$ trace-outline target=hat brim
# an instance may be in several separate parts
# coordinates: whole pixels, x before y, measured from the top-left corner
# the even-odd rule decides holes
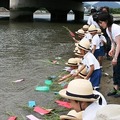
[[[86,51],[90,51],[90,49],[86,49],[80,46],[78,46],[78,48]]]
[[[80,33],[76,31],[75,33],[79,35],[86,35],[84,33]]]
[[[93,33],[98,31],[96,30],[92,30],[94,31],[89,31],[89,33]]]
[[[84,79],[86,76],[81,74],[77,74]]]
[[[80,119],[67,115],[61,115],[60,118],[60,120],[66,119],[71,120],[80,120]]]
[[[75,47],[79,47],[78,48],[86,51],[90,51],[90,49],[87,49],[83,47],[78,44],[76,44],[77,46]]]
[[[73,64],[65,63],[65,65],[70,66],[78,66],[78,64],[74,65],[76,64]]]
[[[64,98],[74,100],[81,101],[92,102],[97,100],[98,99],[92,98],[88,98],[74,97],[66,95],[66,93],[67,89],[63,89],[59,91],[59,95],[63,97]]]
[[[98,33],[98,35],[103,35],[105,33],[101,32],[103,33]]]

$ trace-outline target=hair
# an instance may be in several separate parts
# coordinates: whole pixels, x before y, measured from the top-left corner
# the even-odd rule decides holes
[[[109,13],[110,11],[109,7],[105,6],[100,8],[100,12],[105,12]],[[106,11],[103,11],[103,9],[106,9]]]
[[[92,14],[96,12],[97,12],[97,10],[93,8],[92,10],[91,8],[91,14]]]
[[[101,21],[107,22],[107,26],[110,27],[113,23],[113,16],[108,13],[104,12],[101,12],[98,16],[98,22]]]

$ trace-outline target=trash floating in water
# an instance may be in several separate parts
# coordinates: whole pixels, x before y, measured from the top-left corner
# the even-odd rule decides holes
[[[48,85],[52,85],[52,81],[50,80],[45,80],[45,84]]]
[[[37,91],[41,91],[46,92],[50,90],[49,86],[38,86],[34,89]]]
[[[109,74],[108,73],[104,73],[104,75],[108,76]]]
[[[13,81],[11,82],[16,83],[24,81],[24,79],[20,79],[18,80]]]
[[[42,115],[44,115],[50,113],[52,111],[39,107],[40,106],[36,106],[34,109],[34,111]]]
[[[58,76],[52,75],[54,76],[50,76],[51,79],[54,79]]]
[[[61,58],[62,57],[57,57],[54,59],[60,60]]]
[[[58,92],[54,92],[55,95],[58,95],[60,93]]]
[[[16,116],[12,116],[7,119],[9,120],[17,120],[17,117]]]
[[[38,118],[31,114],[32,115],[27,115],[26,117],[30,120],[41,120],[43,119],[38,119]]]
[[[35,107],[36,105],[35,101],[28,101],[28,106],[31,108]]]

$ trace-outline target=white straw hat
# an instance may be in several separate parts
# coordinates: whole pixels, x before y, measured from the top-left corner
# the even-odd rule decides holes
[[[91,25],[88,29],[89,32],[92,33],[98,30],[97,29],[94,25]]]
[[[83,78],[87,76],[88,73],[87,68],[86,66],[78,75]]]
[[[76,61],[77,61],[78,65],[82,62],[82,59],[77,57],[75,57]]]
[[[97,33],[100,35],[104,34],[103,33],[100,28],[97,28]]]
[[[70,110],[72,111],[69,111],[67,115],[62,115],[60,116],[60,120],[66,120],[64,119],[73,120],[82,120],[82,115],[83,111],[77,112],[74,110]]]
[[[86,30],[87,31],[89,27],[89,25],[83,25],[82,29],[83,27],[83,30]]]
[[[86,51],[89,51],[90,49],[90,42],[87,38],[83,38],[78,44],[78,48],[82,49]]]
[[[67,88],[65,89],[60,90],[59,93],[62,97],[73,100],[82,101],[91,102],[96,101],[99,97],[99,95],[97,95],[93,94],[93,88],[91,82],[89,80],[81,79],[75,79],[71,81],[70,81]]]
[[[95,120],[120,120],[120,105],[116,104],[109,104],[99,109],[96,114]]]
[[[67,60],[69,61],[66,63],[65,64],[69,66],[78,66],[78,62],[75,58],[71,58]]]
[[[85,35],[85,33],[83,29],[80,29],[74,33],[78,34]]]

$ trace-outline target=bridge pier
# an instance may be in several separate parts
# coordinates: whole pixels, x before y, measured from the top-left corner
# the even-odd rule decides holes
[[[33,21],[33,11],[27,10],[23,10],[13,9],[15,10],[10,10],[10,20],[15,21]]]
[[[75,10],[73,11],[75,15],[75,22],[82,22],[84,18],[84,12],[76,11]]]
[[[75,22],[78,22],[83,20],[83,11],[84,11],[83,7],[83,3],[77,0],[67,0],[63,1],[57,0],[10,0],[10,20],[17,21],[33,21],[33,13],[37,10],[41,8],[46,8],[51,14],[51,21],[56,22],[66,22],[67,20],[67,13],[71,10],[73,10],[75,14]]]
[[[49,10],[51,14],[51,21],[54,22],[66,22],[67,20],[67,15],[68,11],[56,10]]]

